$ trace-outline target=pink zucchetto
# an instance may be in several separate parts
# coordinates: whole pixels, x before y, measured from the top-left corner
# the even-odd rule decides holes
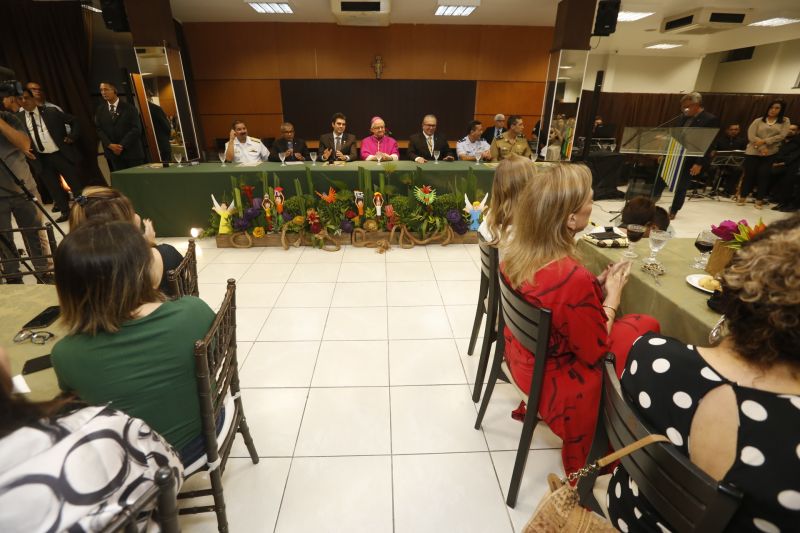
[[[373,116],[370,122],[370,127],[372,127],[376,121],[383,121],[383,119],[382,118],[378,116]]]

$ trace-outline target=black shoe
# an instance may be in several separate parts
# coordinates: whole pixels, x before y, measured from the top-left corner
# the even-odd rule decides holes
[[[22,284],[24,283],[22,278],[20,277],[16,278],[7,278],[6,281],[7,284]]]
[[[62,210],[57,206],[53,206],[53,209],[52,207],[51,212],[56,213],[56,212],[60,212]]]
[[[55,218],[55,222],[59,223],[67,221],[69,219],[69,215],[65,213],[56,219]]]
[[[780,203],[771,208],[771,209],[776,211],[780,211],[786,207],[786,205]]]
[[[783,212],[794,212],[799,210],[800,208],[796,205],[791,204],[787,204],[787,205],[782,206],[780,210],[779,208],[778,211]]]

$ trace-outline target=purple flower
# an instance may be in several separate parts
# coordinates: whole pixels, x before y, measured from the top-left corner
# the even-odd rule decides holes
[[[446,214],[446,218],[451,225],[452,225],[463,219],[461,215],[461,212],[455,209],[450,209]]]
[[[711,231],[723,241],[726,242],[734,240],[734,234],[738,232],[738,225],[741,224],[748,225],[747,221],[743,219],[737,223],[730,220],[724,220],[719,226],[711,225]]]
[[[468,224],[461,218],[456,222],[451,224],[452,228],[457,234],[461,235],[465,234],[468,230]]]
[[[249,221],[257,217],[258,217],[261,212],[260,208],[253,207],[246,209],[244,214],[246,219]]]
[[[293,217],[290,213],[285,210],[284,211],[281,215],[283,219],[284,222],[290,222],[293,218]]]
[[[347,219],[345,219],[341,221],[340,226],[341,230],[345,233],[352,233],[354,229],[354,225],[353,222]]]
[[[253,208],[260,209],[262,208],[262,198],[260,197],[255,197],[252,202]]]
[[[235,230],[240,231],[244,231],[249,227],[250,223],[246,218],[236,218],[233,225]]]

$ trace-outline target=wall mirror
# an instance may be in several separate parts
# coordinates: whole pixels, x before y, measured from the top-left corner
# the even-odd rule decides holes
[[[588,50],[560,50],[551,52],[549,59],[544,104],[539,130],[538,157],[549,161],[571,160],[574,154],[580,153],[581,148],[579,140],[576,140],[577,120],[580,104],[580,99],[588,56]]]

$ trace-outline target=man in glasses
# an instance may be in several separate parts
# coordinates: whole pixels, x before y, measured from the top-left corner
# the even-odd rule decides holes
[[[435,115],[429,114],[422,119],[422,132],[412,134],[409,138],[407,153],[408,159],[421,164],[431,160],[437,159],[434,153],[438,151],[438,159],[448,161],[452,161],[454,157],[448,143],[447,139],[443,136],[436,133],[437,125],[437,119]]]
[[[280,161],[280,153],[285,154],[285,161],[306,161],[309,157],[309,152],[305,142],[303,139],[295,137],[295,130],[293,124],[289,122],[283,122],[280,127],[281,136],[275,140],[270,150],[269,157],[270,162]]]

